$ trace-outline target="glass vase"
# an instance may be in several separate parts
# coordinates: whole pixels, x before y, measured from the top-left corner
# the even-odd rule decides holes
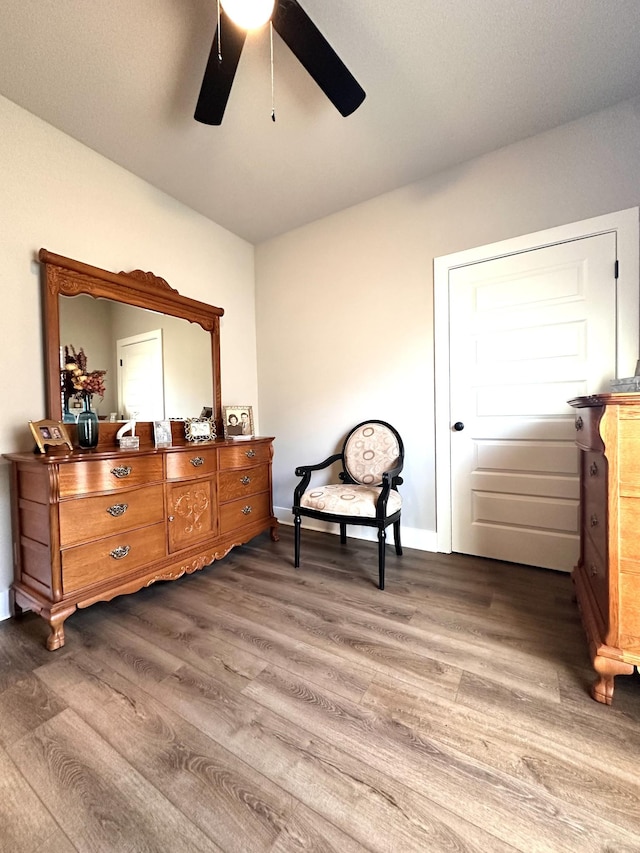
[[[76,423],[76,416],[70,411],[69,406],[69,400],[67,396],[63,396],[63,418],[62,416],[63,423]]]
[[[98,445],[99,424],[98,417],[91,407],[91,395],[83,395],[82,401],[83,405],[83,410],[77,415],[77,434],[79,447],[87,449],[94,448]]]

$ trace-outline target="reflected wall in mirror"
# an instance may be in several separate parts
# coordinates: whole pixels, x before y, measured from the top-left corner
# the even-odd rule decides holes
[[[143,422],[173,418],[179,419],[197,416],[204,406],[212,407],[216,426],[221,430],[221,408],[219,327],[223,309],[182,296],[164,280],[149,272],[112,273],[41,249],[38,257],[43,266],[44,324],[48,417],[61,421],[64,407],[64,346],[83,352],[87,359],[87,371],[106,370],[104,399],[94,398],[93,403],[102,418],[114,413],[126,419],[136,411],[136,419]],[[160,353],[155,382],[151,377],[149,346]],[[67,388],[67,394],[72,406],[76,398]],[[146,393],[157,384],[155,394]],[[154,345],[145,346],[153,338]]]
[[[148,421],[196,417],[205,405],[213,408],[213,385],[210,334],[201,327],[182,319],[117,302],[81,294],[73,297],[59,296],[59,330],[62,349],[72,347],[77,351],[82,349],[87,357],[87,370],[107,370],[104,380],[105,393],[103,398],[93,395],[93,407],[100,417],[106,417],[115,412],[118,420],[133,418]],[[68,407],[72,414],[82,408],[79,394],[68,393]]]

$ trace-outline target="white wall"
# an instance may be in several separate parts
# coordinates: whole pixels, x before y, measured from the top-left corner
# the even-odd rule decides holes
[[[433,257],[638,205],[640,201],[640,101],[625,103],[510,146],[419,183],[392,192],[262,244],[256,250],[257,329],[261,425],[264,432],[276,436],[274,466],[274,499],[280,519],[289,521],[296,465],[318,461],[335,451],[349,427],[370,416],[388,420],[398,427],[406,444],[403,526],[403,542],[416,547],[435,548],[434,352],[433,337]]]
[[[223,382],[223,403],[257,402],[257,378],[255,348],[254,247],[196,213],[18,107],[0,97],[0,208],[3,212],[0,233],[0,289],[3,309],[0,315],[0,338],[2,345],[0,452],[32,449],[27,422],[45,417],[39,266],[34,260],[40,247],[114,272],[139,268],[156,273],[184,295],[225,308],[221,323]],[[12,576],[8,465],[0,460],[0,619],[8,614],[8,590]],[[234,346],[240,339],[244,347]]]

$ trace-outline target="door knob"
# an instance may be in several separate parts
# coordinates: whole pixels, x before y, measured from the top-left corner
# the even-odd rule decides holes
[[[464,423],[459,421],[454,423],[453,428],[456,431],[462,431],[464,428]]]

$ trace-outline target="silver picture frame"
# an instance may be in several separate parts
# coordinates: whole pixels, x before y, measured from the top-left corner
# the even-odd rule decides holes
[[[192,442],[207,441],[214,440],[216,436],[215,422],[211,419],[207,418],[190,418],[185,420],[185,440]]]

